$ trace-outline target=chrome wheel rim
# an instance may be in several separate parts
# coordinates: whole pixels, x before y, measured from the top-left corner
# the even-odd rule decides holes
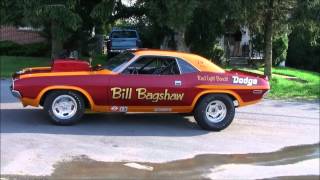
[[[56,97],[52,104],[52,110],[54,115],[60,119],[68,119],[72,117],[76,114],[77,110],[77,104],[75,98],[69,95],[61,95],[57,97]]]
[[[227,111],[226,105],[221,101],[219,100],[214,100],[209,103],[206,108],[206,116],[209,121],[213,123],[218,123],[220,122],[226,117]]]

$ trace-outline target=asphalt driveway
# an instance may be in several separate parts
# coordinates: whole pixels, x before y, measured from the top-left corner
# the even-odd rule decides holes
[[[24,175],[43,176],[52,174],[55,170],[57,163],[69,161],[78,157],[85,157],[89,159],[104,162],[148,162],[159,163],[190,158],[200,154],[238,154],[272,152],[288,146],[296,146],[306,144],[319,144],[319,102],[286,101],[280,100],[265,100],[258,104],[237,109],[235,119],[231,126],[220,132],[212,132],[201,130],[194,121],[192,116],[144,114],[86,114],[79,124],[72,126],[56,126],[51,124],[47,115],[39,108],[24,108],[16,99],[12,97],[8,89],[10,80],[1,80],[1,175]],[[314,166],[319,167],[319,157],[302,166],[304,167]],[[227,166],[218,172],[226,171],[231,167]],[[314,171],[312,175],[319,175],[319,171]],[[309,175],[307,170],[308,174],[299,173],[295,175]],[[216,173],[214,178],[219,178]]]

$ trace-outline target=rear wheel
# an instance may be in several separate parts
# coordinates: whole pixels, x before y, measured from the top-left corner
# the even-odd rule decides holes
[[[229,126],[233,120],[234,118],[235,112],[235,108],[232,100],[228,95],[220,94],[212,94],[206,96],[202,99],[201,99],[196,108],[194,112],[194,115],[195,119],[200,127],[207,130],[218,131],[222,130]]]
[[[44,104],[44,108],[51,118],[53,123],[60,125],[69,125],[73,124],[79,120],[83,115],[85,110],[85,105],[82,96],[77,93],[70,91],[54,91],[49,94],[46,98]]]

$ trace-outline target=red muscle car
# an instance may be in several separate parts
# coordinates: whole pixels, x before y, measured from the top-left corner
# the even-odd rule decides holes
[[[54,61],[51,67],[45,67],[27,68],[14,74],[11,89],[13,95],[19,98],[24,106],[42,106],[56,124],[65,125],[74,123],[81,118],[86,109],[97,112],[146,112],[169,113],[193,113],[196,121],[204,129],[218,131],[227,127],[234,120],[235,108],[256,103],[263,98],[270,88],[267,77],[262,75],[236,70],[227,71],[222,69],[203,57],[193,54],[172,51],[152,50],[137,50],[135,51],[127,51],[109,60],[106,65],[93,67],[86,61],[71,59],[58,59]]]

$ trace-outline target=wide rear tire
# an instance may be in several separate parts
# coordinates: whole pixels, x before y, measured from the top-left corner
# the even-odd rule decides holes
[[[230,125],[234,118],[235,113],[235,109],[234,104],[232,100],[228,95],[222,94],[211,94],[204,97],[203,97],[197,105],[194,114],[195,119],[200,127],[203,129],[213,131],[218,131],[222,130],[226,128]]]

